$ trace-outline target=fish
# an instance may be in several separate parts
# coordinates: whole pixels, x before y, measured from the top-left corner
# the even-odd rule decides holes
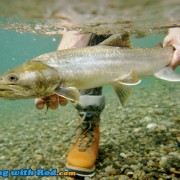
[[[80,90],[92,88],[107,85],[112,85],[118,97],[120,103],[123,107],[126,100],[130,93],[131,86],[139,84],[142,78],[146,76],[154,75],[159,78],[169,81],[180,82],[180,76],[166,66],[171,62],[173,54],[173,50],[171,47],[161,48],[127,48],[108,46],[102,43],[102,44],[96,46],[73,49],[60,50],[41,55],[14,68],[0,75],[0,98],[12,100],[42,97],[47,97],[53,94],[56,94],[79,104]]]

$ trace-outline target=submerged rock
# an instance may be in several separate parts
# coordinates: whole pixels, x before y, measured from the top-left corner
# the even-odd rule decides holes
[[[157,129],[158,125],[155,123],[151,123],[147,125],[146,128],[150,130],[151,131],[155,131],[153,130]]]

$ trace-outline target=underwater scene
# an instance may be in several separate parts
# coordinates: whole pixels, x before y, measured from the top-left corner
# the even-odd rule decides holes
[[[147,77],[142,79],[141,83],[132,87],[132,91],[124,108],[120,108],[117,97],[111,87],[107,86],[103,88],[103,94],[106,100],[106,105],[101,115],[100,130],[100,147],[98,157],[96,163],[96,175],[91,179],[170,179],[177,180],[180,176],[180,97],[180,83],[163,81],[153,77]],[[54,168],[58,171],[63,171],[66,163],[66,157],[74,141],[71,137],[77,126],[77,122],[78,114],[73,103],[69,102],[67,106],[62,106],[55,110],[49,109],[46,115],[44,110],[37,110],[34,104],[34,99],[22,100],[6,100],[0,99],[0,178],[15,179],[39,179],[40,177],[28,175],[20,171],[27,169],[34,171],[39,169],[46,170],[53,173]],[[0,29],[0,74],[39,55],[56,50],[61,38],[59,35],[48,36],[29,33],[22,33],[14,31]],[[140,39],[130,38],[134,47],[155,47],[158,43],[163,41],[165,34],[155,34]],[[58,177],[48,177],[48,175],[40,178],[44,179],[72,179],[69,177],[64,176]],[[13,176],[7,175],[5,170],[20,170],[15,172]],[[16,176],[19,172],[24,177]],[[178,74],[180,70],[177,67]]]

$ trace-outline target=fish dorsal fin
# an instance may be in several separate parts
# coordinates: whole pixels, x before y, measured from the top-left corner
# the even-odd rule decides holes
[[[180,75],[178,74],[176,74],[176,73],[173,69],[169,67],[166,67],[154,74],[154,76],[160,79],[172,82],[180,82]]]
[[[119,84],[130,85],[136,85],[140,83],[142,81],[140,80],[139,79],[135,70],[131,70],[128,74],[116,80],[116,82],[121,83]]]
[[[123,34],[115,34],[111,36],[99,44],[100,45],[110,46],[121,47],[131,48],[131,44],[129,38],[129,34],[127,33]]]
[[[55,94],[56,94],[60,96],[72,101],[80,105],[79,99],[80,95],[79,90],[74,87],[64,87],[58,86],[55,90]]]
[[[131,89],[129,88],[131,87],[127,86],[117,83],[115,83],[114,82],[113,87],[118,97],[120,105],[121,105],[123,108],[127,99],[130,94]]]

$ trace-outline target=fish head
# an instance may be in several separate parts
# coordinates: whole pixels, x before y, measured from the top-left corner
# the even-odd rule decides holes
[[[41,97],[46,95],[47,94],[51,94],[51,90],[52,92],[54,88],[54,84],[58,78],[55,73],[53,69],[48,66],[47,65],[37,61],[30,61],[28,62],[23,64],[6,72],[1,75],[0,76],[0,98],[7,99],[23,99],[35,97]]]

